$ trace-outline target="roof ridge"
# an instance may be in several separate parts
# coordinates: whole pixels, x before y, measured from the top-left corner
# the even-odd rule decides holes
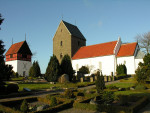
[[[67,22],[63,20],[62,21],[73,26],[77,27],[77,26]]]
[[[138,42],[132,42],[130,43],[123,43],[120,45],[124,45],[136,43]]]
[[[101,43],[92,45],[84,46],[81,47],[87,47],[97,45],[108,43],[112,42],[116,42],[115,41],[111,41],[109,42]],[[117,41],[117,40],[116,39],[116,41]]]

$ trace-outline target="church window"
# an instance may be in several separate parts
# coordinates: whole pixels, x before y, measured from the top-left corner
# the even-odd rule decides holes
[[[126,61],[124,61],[124,64],[126,64]]]
[[[60,43],[60,46],[64,45],[63,44],[62,40]]]
[[[76,64],[76,71],[79,71],[78,64]]]
[[[60,59],[64,58],[63,57],[62,52],[60,55]]]
[[[99,62],[99,69],[102,70],[102,62]]]
[[[61,31],[62,33],[62,28]]]
[[[26,72],[24,71],[23,71],[23,75],[24,77]]]
[[[10,58],[13,58],[13,54],[10,54]]]

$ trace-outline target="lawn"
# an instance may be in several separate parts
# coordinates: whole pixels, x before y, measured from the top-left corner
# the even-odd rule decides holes
[[[32,90],[49,89],[52,87],[56,87],[57,89],[62,88],[77,88],[79,86],[86,86],[94,83],[88,82],[84,82],[80,83],[82,82],[78,82],[76,83],[63,83],[65,84],[59,83],[54,84],[44,83],[24,83],[18,84],[19,88],[19,91],[22,91],[24,87],[25,88],[28,88]]]
[[[125,82],[118,82],[120,83],[116,83],[108,85],[105,87],[114,86],[121,88],[126,88],[131,87],[135,85],[135,83]]]

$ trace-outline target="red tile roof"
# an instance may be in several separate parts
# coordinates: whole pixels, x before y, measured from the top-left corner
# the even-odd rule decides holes
[[[137,42],[133,42],[135,43],[122,44],[119,51],[117,55],[117,57],[128,56],[130,56],[134,55],[135,50],[136,48]]]
[[[77,52],[72,58],[73,60],[78,59],[86,58],[95,57],[109,55],[115,54],[113,52],[115,47],[117,43],[117,41],[113,41],[111,42],[103,43],[94,45],[81,47]]]
[[[8,55],[18,53],[19,50],[25,41],[21,41],[23,42],[16,43],[12,45],[11,46],[8,51],[7,51],[5,55]]]

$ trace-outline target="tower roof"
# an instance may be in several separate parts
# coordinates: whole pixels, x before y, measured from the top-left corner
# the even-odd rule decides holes
[[[73,60],[78,59],[85,58],[96,57],[101,56],[112,55],[115,53],[113,52],[115,47],[117,43],[117,41],[113,41],[111,42],[103,43],[94,45],[81,47],[77,52],[72,58]]]
[[[86,40],[85,38],[78,28],[78,27],[69,23],[64,21],[63,19],[62,21],[65,25],[71,34],[72,35],[76,37],[81,39]]]
[[[19,42],[11,45],[11,46],[8,50],[5,55],[15,54],[18,53],[25,54],[32,55],[32,53],[26,41],[21,41],[23,42]]]

